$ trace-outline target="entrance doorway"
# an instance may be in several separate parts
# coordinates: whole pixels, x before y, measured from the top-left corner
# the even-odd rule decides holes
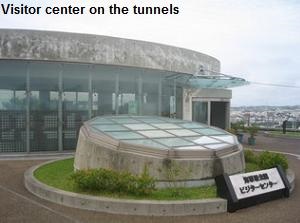
[[[227,101],[219,101],[200,99],[195,98],[192,102],[192,121],[194,121],[225,129],[229,127],[229,102]]]
[[[211,104],[211,112],[210,121],[210,125],[215,126],[220,128],[225,129],[227,128],[227,124],[229,116],[228,117],[229,108],[229,104],[228,102],[212,101]]]

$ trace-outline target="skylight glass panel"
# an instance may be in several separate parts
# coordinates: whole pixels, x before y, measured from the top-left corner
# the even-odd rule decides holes
[[[176,150],[208,150],[208,149],[202,146],[196,145],[198,146],[188,146],[180,147],[176,147]]]
[[[156,129],[156,128],[150,125],[146,124],[124,124],[124,126],[132,130],[152,130]]]
[[[190,130],[184,129],[179,129],[177,130],[165,130],[168,131],[170,133],[180,137],[189,136],[195,136],[199,135],[199,134]]]
[[[167,147],[154,141],[150,139],[138,139],[134,140],[122,140],[125,142],[133,144],[142,145],[148,146],[156,148],[165,149],[167,149]]]
[[[141,139],[145,137],[137,133],[128,131],[129,132],[107,132],[105,133],[112,137],[118,139],[122,140],[123,139]]]
[[[220,136],[214,136],[214,138],[224,141],[231,144],[236,144],[236,140],[235,140],[234,136],[228,135],[224,135]]]
[[[158,124],[151,124],[154,126],[160,129],[177,129],[182,127],[179,126],[174,124],[168,123],[160,123]]]
[[[205,128],[208,126],[196,123],[182,123],[184,124],[179,124],[181,127],[190,129],[199,128]]]
[[[161,120],[163,120],[168,123],[184,123],[184,121],[180,119],[168,118],[163,118],[162,116]]]
[[[219,144],[212,144],[206,145],[204,146],[210,149],[222,149],[231,145],[225,143],[221,143]]]
[[[203,145],[204,144],[215,143],[219,143],[221,142],[217,140],[206,136],[202,136],[197,139],[194,139],[193,142],[199,144]]]
[[[161,130],[149,130],[147,131],[137,131],[141,134],[147,137],[152,138],[157,138],[172,137],[176,137],[172,135],[171,134]]]
[[[175,147],[190,146],[195,145],[195,144],[186,140],[179,138],[165,138],[161,139],[153,139],[156,141],[169,147]]]
[[[112,118],[111,120],[120,124],[127,124],[136,123],[140,123],[140,122],[134,119],[130,118]]]
[[[220,130],[220,131],[215,129],[209,128],[203,128],[201,129],[193,129],[193,131],[195,131],[201,134],[206,135],[222,135],[227,133],[225,132]]]
[[[148,123],[152,124],[155,123],[165,123],[165,121],[160,119],[150,118],[138,118],[137,120]]]
[[[96,124],[92,126],[94,127],[94,128],[101,131],[124,131],[129,130],[124,127],[120,125],[102,125]]]
[[[113,124],[115,123],[110,120],[102,118],[98,118],[96,119],[91,121],[92,124]]]

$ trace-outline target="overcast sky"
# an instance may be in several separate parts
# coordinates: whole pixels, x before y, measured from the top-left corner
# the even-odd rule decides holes
[[[248,86],[233,88],[232,106],[249,105],[293,105],[300,104],[300,0],[294,0],[172,0],[114,0],[91,1],[75,0],[71,1],[30,0],[25,1],[15,0],[1,0],[2,4],[13,3],[16,7],[22,3],[32,6],[47,6],[64,5],[83,6],[87,7],[94,6],[108,6],[115,3],[121,6],[131,7],[135,4],[141,6],[167,6],[171,3],[179,8],[181,12],[177,15],[88,15],[75,15],[71,16],[47,15],[3,15],[0,10],[0,28],[12,28],[50,30],[97,34],[136,39],[162,43],[191,49],[208,54],[217,58],[221,61],[221,72],[241,77],[251,82],[257,82],[286,85],[299,86],[299,88],[289,88],[275,87],[252,84]]]

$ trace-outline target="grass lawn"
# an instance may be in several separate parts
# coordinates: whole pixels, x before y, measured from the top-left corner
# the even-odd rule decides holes
[[[283,134],[282,131],[269,131],[269,134],[272,136],[278,136],[285,137],[296,138],[300,138],[300,132],[286,132],[286,134]]]
[[[34,172],[34,176],[40,181],[48,185],[64,190],[72,192],[102,196],[105,196],[117,198],[138,199],[164,200],[176,200],[195,199],[216,198],[216,186],[207,186],[192,188],[176,188],[158,189],[154,191],[151,195],[142,197],[138,196],[119,194],[102,193],[93,191],[87,192],[82,191],[78,189],[73,181],[70,177],[73,172],[73,165],[74,159],[72,158],[70,159],[60,160],[43,166],[39,168]]]

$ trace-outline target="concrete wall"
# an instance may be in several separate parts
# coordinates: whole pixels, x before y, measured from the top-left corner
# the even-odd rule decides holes
[[[14,30],[0,29],[0,59],[17,59],[34,60],[57,61],[63,61],[87,63],[103,64],[127,66],[163,70],[174,72],[195,74],[198,73],[201,67],[218,72],[220,71],[220,62],[216,59],[210,56],[190,50],[154,43],[104,36],[58,32],[23,30]]]

